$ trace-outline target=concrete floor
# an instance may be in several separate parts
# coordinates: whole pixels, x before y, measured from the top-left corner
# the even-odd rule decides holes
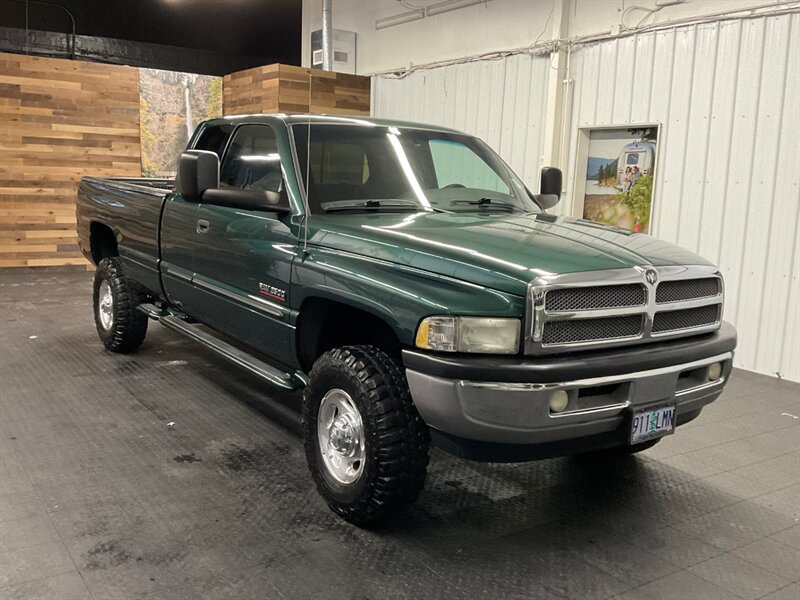
[[[103,350],[92,324],[89,272],[62,270],[7,270],[0,272],[0,598],[52,599],[347,598],[621,598],[630,599],[759,598],[800,599],[800,385],[738,371],[723,396],[696,420],[639,457],[610,464],[582,457],[515,465],[477,465],[433,451],[428,483],[416,507],[383,530],[370,533],[346,524],[332,514],[317,495],[305,467],[296,412],[286,411],[298,397],[278,394],[157,324],[136,356],[111,355]]]

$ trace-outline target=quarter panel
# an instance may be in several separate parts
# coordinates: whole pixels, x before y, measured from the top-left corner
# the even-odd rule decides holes
[[[166,192],[161,190],[110,179],[84,178],[80,183],[77,213],[82,249],[90,255],[90,228],[93,221],[109,226],[114,233],[120,257],[128,274],[134,279],[149,289],[157,292],[160,288],[158,269],[159,252],[158,247],[160,214]]]

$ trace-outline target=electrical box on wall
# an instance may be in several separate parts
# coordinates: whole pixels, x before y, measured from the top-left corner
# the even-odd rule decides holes
[[[333,29],[333,57],[332,70],[336,72],[354,74],[356,73],[356,32]],[[312,32],[311,37],[311,64],[312,68],[321,69],[323,64],[322,49],[322,30],[317,30]]]

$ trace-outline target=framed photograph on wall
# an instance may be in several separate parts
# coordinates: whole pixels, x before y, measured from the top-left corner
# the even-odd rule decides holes
[[[584,128],[579,131],[574,207],[574,216],[636,232],[649,233],[652,228],[654,178],[657,164],[659,129],[659,124],[637,124],[632,125],[591,128]]]

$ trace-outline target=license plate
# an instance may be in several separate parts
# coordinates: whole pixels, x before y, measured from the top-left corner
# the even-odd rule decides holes
[[[630,443],[635,444],[668,435],[674,432],[675,424],[675,405],[669,405],[656,408],[652,408],[633,413],[631,429]]]

